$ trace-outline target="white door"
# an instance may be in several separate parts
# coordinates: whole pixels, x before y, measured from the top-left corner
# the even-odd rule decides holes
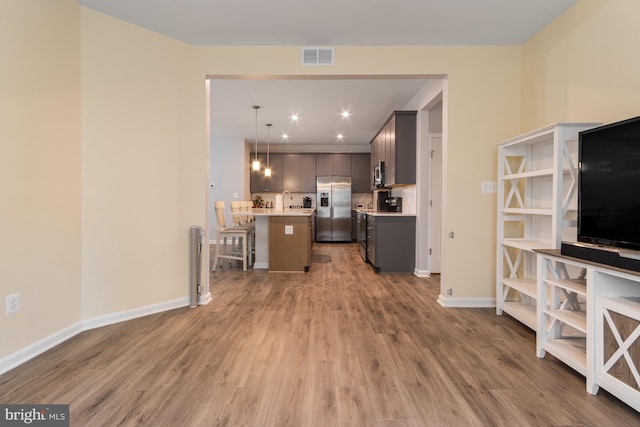
[[[442,219],[442,134],[433,134],[429,136],[431,152],[431,163],[429,215],[429,256],[428,260],[429,270],[432,273],[441,273],[441,241]]]

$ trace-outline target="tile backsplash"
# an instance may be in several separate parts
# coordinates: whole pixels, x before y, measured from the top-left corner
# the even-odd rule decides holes
[[[416,208],[417,204],[416,195],[416,186],[406,186],[392,189],[392,196],[397,197],[402,197],[402,207],[403,213],[416,214]]]
[[[315,201],[316,197],[315,193],[285,193],[283,201],[283,205],[286,209],[290,206],[299,206],[303,204],[303,198],[309,196],[312,200],[312,206],[315,207]],[[276,195],[281,193],[252,193],[252,201],[255,196],[261,196],[263,203],[270,202],[275,207]]]
[[[354,208],[358,207],[358,205],[360,205],[364,208],[368,208],[369,206],[372,202],[372,194],[370,193],[353,193],[352,196],[352,204]]]
[[[416,185],[408,185],[410,186],[399,187],[390,189],[390,195],[394,197],[402,197],[402,213],[415,214],[417,205],[416,196]],[[316,193],[285,193],[283,203],[285,208],[292,206],[302,206],[302,199],[305,197],[311,197],[311,206],[316,208]],[[366,209],[371,205],[375,208],[373,200],[373,193],[351,193],[351,205],[354,209],[360,205]],[[263,203],[270,202],[274,207],[276,203],[276,193],[253,193],[250,197],[261,196]]]
[[[298,206],[303,204],[302,199],[305,197],[311,197],[312,201],[312,208],[316,207],[316,193],[288,193],[284,195],[283,204],[285,208],[292,206]],[[372,202],[372,193],[352,193],[352,207],[356,208],[359,203],[366,209]],[[252,193],[252,200],[257,195],[262,198],[263,203],[270,202],[275,206],[276,194],[278,193]]]
[[[390,195],[396,197],[402,197],[402,201],[403,213],[416,214],[416,208],[417,204],[416,195],[416,186],[411,185],[390,189]],[[303,203],[302,198],[309,196],[312,200],[312,208],[316,207],[316,193],[288,193],[284,195],[283,204],[285,208],[292,206],[301,206]],[[364,208],[368,208],[371,204],[374,208],[373,201],[373,193],[352,193],[352,206],[354,209],[360,205]],[[252,193],[252,199],[257,195],[262,198],[263,203],[270,202],[275,206],[276,193]]]

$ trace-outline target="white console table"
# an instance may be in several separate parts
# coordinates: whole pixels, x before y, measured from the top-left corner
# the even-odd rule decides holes
[[[640,273],[561,255],[560,250],[538,250],[537,273],[538,298],[537,303],[537,356],[543,358],[548,352],[586,377],[586,390],[593,395],[602,387],[638,411],[640,410]]]

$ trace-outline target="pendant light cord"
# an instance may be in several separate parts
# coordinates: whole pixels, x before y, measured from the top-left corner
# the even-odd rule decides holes
[[[254,155],[254,161],[258,162],[257,150],[258,130],[258,109],[261,107],[258,105],[253,105],[252,107],[255,111],[255,135],[254,146],[255,150]]]
[[[267,126],[267,155],[266,168],[269,168],[270,163],[269,160],[269,151],[270,137],[269,139],[270,133],[270,127],[273,125],[270,123],[265,125]]]

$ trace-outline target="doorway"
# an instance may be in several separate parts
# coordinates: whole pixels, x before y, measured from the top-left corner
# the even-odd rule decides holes
[[[416,248],[416,275],[423,277],[427,276],[432,272],[440,273],[440,242],[432,242],[431,236],[440,236],[441,230],[431,231],[429,221],[431,209],[424,205],[430,201],[431,168],[428,153],[431,147],[430,134],[441,134],[441,142],[446,139],[442,130],[443,125],[442,102],[446,95],[446,75],[391,75],[307,76],[283,75],[262,77],[264,81],[271,82],[330,80],[347,80],[351,82],[355,80],[386,79],[392,82],[399,79],[425,79],[425,83],[403,109],[418,110],[422,118],[419,127],[419,145],[422,152],[418,153],[418,184],[416,189],[418,194],[417,225],[419,236]],[[235,193],[245,196],[250,193],[246,170],[233,165],[249,164],[246,142],[242,143],[221,139],[214,119],[215,115],[212,106],[220,94],[221,85],[230,80],[251,81],[247,76],[220,76],[210,75],[206,77],[211,84],[207,106],[209,110],[207,114],[210,138],[209,179],[210,187],[208,192],[209,224],[215,224],[214,211],[210,206],[214,199],[231,199]],[[437,265],[435,269],[429,268],[431,263],[429,248],[433,257],[433,246],[437,244]],[[238,188],[221,184],[230,182],[239,183]],[[256,91],[247,91],[247,95],[256,96],[260,94]],[[246,108],[252,102],[247,101],[241,104]],[[427,126],[423,126],[423,119],[427,119]]]
[[[439,86],[424,94],[420,108],[418,159],[418,186],[419,196],[417,224],[417,243],[416,274],[421,277],[427,277],[433,274],[441,274],[442,256],[442,243],[441,239],[444,214],[444,180],[445,138],[443,103],[445,99],[445,86]]]

